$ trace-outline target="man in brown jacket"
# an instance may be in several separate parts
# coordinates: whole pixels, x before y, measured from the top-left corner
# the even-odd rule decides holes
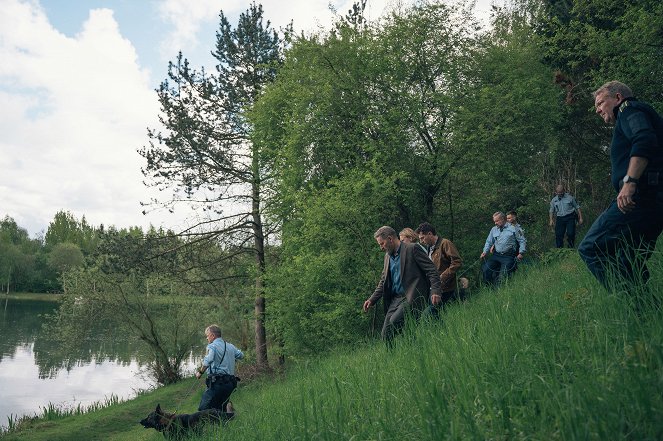
[[[429,222],[423,222],[418,227],[416,231],[422,244],[428,247],[428,254],[435,266],[439,274],[441,286],[441,302],[437,305],[432,305],[431,312],[437,318],[439,308],[443,307],[452,300],[458,298],[456,288],[456,273],[462,265],[462,260],[456,247],[450,240],[438,236],[434,227]]]
[[[401,331],[404,325],[406,313],[411,312],[414,317],[418,318],[427,305],[429,299],[434,306],[441,302],[440,278],[436,269],[424,250],[420,245],[401,242],[397,233],[392,227],[384,226],[375,232],[374,236],[381,249],[385,251],[384,264],[380,280],[374,292],[363,304],[363,311],[367,312],[369,308],[375,305],[379,299],[383,298],[385,317],[382,330],[382,337],[387,343],[391,343],[395,335]]]

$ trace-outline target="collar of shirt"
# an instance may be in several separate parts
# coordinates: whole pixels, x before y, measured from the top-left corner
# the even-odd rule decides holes
[[[396,248],[393,253],[390,253],[390,257],[392,258],[396,258],[400,255],[401,247],[403,246],[403,242],[402,242],[398,245],[400,246]]]

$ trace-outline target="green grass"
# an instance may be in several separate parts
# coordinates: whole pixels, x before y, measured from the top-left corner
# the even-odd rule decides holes
[[[646,307],[634,308],[628,294],[608,294],[594,281],[574,252],[520,272],[501,290],[476,292],[466,304],[451,307],[442,322],[425,324],[397,339],[393,351],[378,342],[339,350],[319,360],[313,360],[292,369],[284,379],[243,384],[232,398],[238,413],[235,420],[196,439],[269,440],[595,440],[663,440],[663,313]],[[179,410],[193,412],[203,388],[188,396],[190,380],[90,414],[74,416],[51,422],[36,422],[20,434],[22,440],[93,439],[124,440],[164,439],[155,430],[144,430],[136,423],[158,404],[172,412],[183,397]],[[652,261],[652,292],[663,292],[663,259],[657,254]]]

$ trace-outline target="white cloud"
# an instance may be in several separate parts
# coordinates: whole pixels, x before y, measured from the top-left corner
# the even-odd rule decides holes
[[[159,6],[159,13],[162,19],[174,27],[174,31],[161,44],[161,52],[163,57],[168,58],[179,51],[188,51],[198,46],[198,34],[203,24],[208,23],[218,23],[220,9],[237,9],[243,2],[239,0],[198,0],[194,1],[186,0],[164,0]]]
[[[92,10],[80,33],[73,38],[68,38],[53,28],[38,5],[16,0],[0,0],[0,58],[6,61],[0,64],[0,169],[0,191],[2,195],[2,210],[33,234],[46,227],[58,210],[69,210],[80,218],[85,215],[89,223],[119,226],[145,225],[150,221],[142,216],[139,202],[148,199],[148,190],[143,186],[140,168],[144,161],[135,150],[146,143],[146,127],[155,127],[159,106],[146,70],[139,66],[133,45],[121,35],[112,11],[107,9]]]

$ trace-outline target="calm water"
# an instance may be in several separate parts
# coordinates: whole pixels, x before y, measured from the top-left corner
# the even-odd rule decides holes
[[[144,366],[138,349],[139,345],[125,336],[114,335],[106,329],[98,333],[108,338],[91,341],[76,353],[63,354],[61,349],[53,347],[44,336],[41,327],[44,318],[40,315],[52,313],[57,307],[57,303],[41,301],[13,300],[6,302],[0,295],[0,426],[7,427],[9,415],[18,416],[39,414],[50,403],[65,408],[75,408],[80,404],[85,407],[95,402],[104,401],[113,394],[122,399],[132,398],[139,390],[151,388],[155,384],[143,374]],[[193,370],[195,360],[191,359],[184,369]]]

